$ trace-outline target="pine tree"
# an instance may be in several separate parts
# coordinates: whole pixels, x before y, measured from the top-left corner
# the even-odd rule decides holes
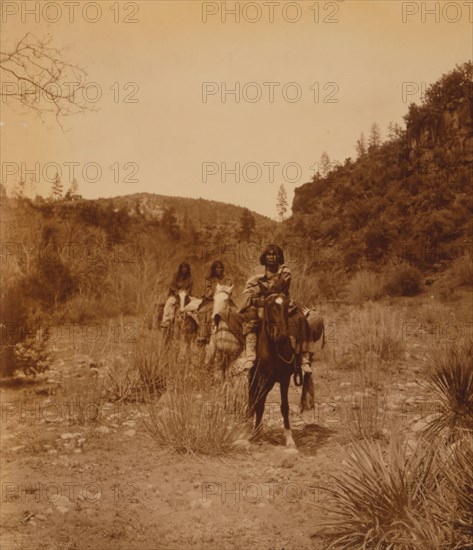
[[[65,198],[70,200],[78,197],[79,195],[79,188],[77,180],[74,178],[69,189],[68,190],[65,196]]]
[[[359,139],[357,140],[356,145],[355,147],[359,158],[363,157],[366,153],[366,142],[365,137],[363,132],[362,132]]]
[[[381,132],[379,126],[375,121],[371,126],[370,131],[370,133],[368,141],[369,148],[372,149],[379,147],[381,144]]]
[[[55,180],[54,181],[52,185],[52,190],[51,195],[53,199],[58,200],[62,198],[63,192],[63,185],[61,182],[59,174],[56,172]]]
[[[280,221],[283,221],[285,213],[286,213],[288,206],[287,193],[284,184],[281,184],[281,185],[278,192],[276,206],[278,214],[280,218]]]
[[[389,141],[393,141],[401,137],[403,131],[401,126],[400,125],[396,123],[390,122],[388,125],[388,139]]]
[[[329,156],[326,151],[323,151],[323,152],[320,158],[320,172],[322,176],[322,177],[326,177],[330,171],[330,166],[331,164]]]
[[[254,230],[256,225],[256,221],[254,216],[246,207],[242,212],[240,219],[240,236],[242,240],[249,241],[251,235]]]

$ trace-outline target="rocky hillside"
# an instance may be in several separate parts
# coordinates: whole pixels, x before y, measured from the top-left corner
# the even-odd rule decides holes
[[[362,267],[377,268],[389,262],[407,260],[425,271],[443,269],[456,257],[471,254],[473,230],[473,202],[472,185],[473,163],[473,104],[472,63],[465,63],[441,78],[428,88],[422,105],[411,104],[405,118],[406,128],[398,130],[389,140],[375,147],[371,147],[355,161],[347,159],[343,165],[338,165],[323,178],[317,176],[310,182],[296,189],[293,205],[293,216],[286,223],[286,234],[303,236],[308,235],[312,243],[338,248],[344,271],[353,271]]]

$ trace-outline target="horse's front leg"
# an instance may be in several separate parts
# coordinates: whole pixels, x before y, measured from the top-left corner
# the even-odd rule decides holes
[[[284,427],[286,442],[286,447],[296,448],[295,443],[293,439],[289,421],[289,405],[288,394],[290,382],[290,375],[281,380],[280,385],[281,407],[281,413],[283,417],[284,423]]]
[[[250,370],[249,387],[249,405],[248,414],[255,417],[255,422],[253,432],[251,438],[256,439],[262,434],[262,421],[265,407],[265,403],[267,396],[274,385],[275,381],[271,379],[269,380],[263,380],[257,370],[258,367],[254,367]]]

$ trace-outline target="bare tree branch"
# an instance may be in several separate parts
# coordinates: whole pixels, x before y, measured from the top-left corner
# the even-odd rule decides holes
[[[11,51],[6,51],[1,46],[0,53],[0,74],[2,82],[0,90],[0,96],[2,103],[6,103],[11,107],[18,106],[26,108],[26,111],[33,111],[44,123],[46,117],[51,114],[55,117],[59,126],[64,130],[63,123],[64,118],[87,110],[92,111],[97,109],[87,101],[87,95],[83,93],[88,84],[86,71],[80,67],[66,61],[63,56],[63,51],[50,46],[51,38],[40,39],[28,32],[24,37],[19,40]]]

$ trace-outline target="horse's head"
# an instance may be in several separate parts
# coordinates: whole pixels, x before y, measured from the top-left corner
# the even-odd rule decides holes
[[[285,294],[277,293],[272,293],[267,295],[264,302],[264,317],[263,317],[265,329],[269,338],[273,342],[278,343],[287,339],[288,335],[288,307],[289,299]]]
[[[182,313],[185,307],[185,306],[189,304],[190,300],[190,298],[187,290],[180,290],[177,294],[179,298],[179,309]]]
[[[213,320],[223,312],[228,310],[229,300],[233,290],[233,285],[222,285],[217,283],[213,298],[213,305],[212,316]]]

